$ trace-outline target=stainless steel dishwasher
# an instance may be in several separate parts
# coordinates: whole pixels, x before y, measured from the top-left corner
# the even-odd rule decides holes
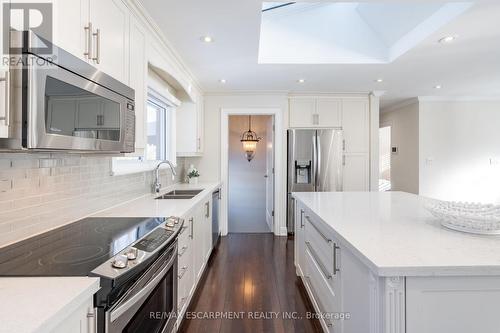
[[[212,239],[213,247],[215,247],[218,241],[220,236],[219,217],[220,198],[220,189],[218,189],[212,193]]]

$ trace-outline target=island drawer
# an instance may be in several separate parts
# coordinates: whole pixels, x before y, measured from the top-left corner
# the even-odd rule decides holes
[[[335,246],[333,238],[326,232],[323,229],[320,225],[321,222],[317,221],[312,215],[306,212],[305,216],[306,230],[306,235],[305,239],[306,245],[310,247],[312,253],[316,258],[320,266],[323,266],[330,276],[334,273],[334,246]]]
[[[306,266],[305,281],[316,310],[320,316],[319,319],[323,326],[327,328],[329,332],[333,330],[334,320],[332,318],[336,311],[335,304],[336,300],[336,296],[331,288],[327,278],[325,276],[322,267],[316,260],[310,249],[306,247]]]

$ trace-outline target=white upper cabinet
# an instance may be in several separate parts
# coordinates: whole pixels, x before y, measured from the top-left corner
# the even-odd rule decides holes
[[[7,95],[9,90],[8,87],[9,74],[8,71],[9,68],[2,62],[0,65],[0,137],[8,137],[8,127],[6,123],[6,119],[8,118],[7,112],[8,114],[8,97]],[[3,42],[3,32],[4,24],[0,24],[0,46],[2,51],[0,54],[4,57]],[[10,2],[3,0],[0,3],[0,17],[4,18],[3,17],[3,5]]]
[[[294,97],[289,99],[289,106],[290,110],[289,115],[289,128],[303,128],[326,127],[341,127],[341,99],[337,98],[319,97],[321,98],[309,97]]]
[[[342,103],[341,99],[335,98],[319,98],[316,103],[316,120],[317,126],[324,127],[341,127],[341,120],[342,112],[341,103]]]
[[[88,46],[90,42],[87,31],[85,28],[89,23],[89,0],[53,0],[53,10],[54,20],[52,41],[55,45],[65,50],[82,59],[87,60],[88,58],[85,54],[88,50]]]
[[[369,153],[369,109],[368,100],[362,99],[346,99],[342,101],[342,126],[344,130],[345,147],[345,151],[349,153]]]
[[[316,109],[316,98],[293,98],[289,100],[289,110],[290,108],[289,117],[289,125],[291,128],[298,127],[313,127],[313,117],[315,113]]]
[[[136,125],[136,130],[135,135],[136,139],[135,146],[137,152],[140,153],[145,149],[146,138],[145,134],[145,125],[146,123],[145,114],[147,99],[147,66],[146,43],[146,30],[134,16],[131,16],[130,25],[130,79],[129,84],[135,91],[135,103]]]
[[[120,0],[53,0],[54,22],[52,41],[58,46],[78,57],[90,63],[109,75],[124,83],[128,83],[129,77],[129,26],[130,12],[126,5]]]
[[[187,156],[201,156],[203,153],[203,137],[204,133],[203,129],[204,123],[204,111],[203,98],[199,95],[196,102],[183,102],[177,110],[176,116],[177,132],[177,156],[183,157]]]
[[[128,78],[129,54],[128,50],[129,42],[129,22],[130,14],[128,9],[124,3],[120,0],[90,0],[90,21],[93,29],[92,38],[92,48],[93,54],[91,58],[93,64],[103,71],[124,83],[128,82]]]

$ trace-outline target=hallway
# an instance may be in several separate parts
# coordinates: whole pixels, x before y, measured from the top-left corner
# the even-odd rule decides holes
[[[230,234],[223,238],[216,251],[212,256],[209,265],[190,306],[179,332],[197,333],[202,332],[212,333],[219,332],[229,333],[236,332],[322,332],[318,320],[306,319],[306,313],[312,309],[303,286],[296,276],[293,260],[293,241],[282,237],[275,237],[271,234]],[[219,317],[232,315],[233,319]],[[291,319],[292,316],[299,319]]]

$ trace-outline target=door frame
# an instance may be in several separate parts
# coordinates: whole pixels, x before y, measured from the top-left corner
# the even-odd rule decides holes
[[[220,222],[221,234],[225,237],[228,233],[228,204],[229,158],[228,154],[229,126],[229,115],[267,115],[274,116],[274,123],[275,127],[274,134],[274,166],[275,170],[274,177],[274,227],[273,234],[279,236],[287,236],[285,213],[285,202],[284,198],[286,193],[285,185],[286,169],[284,165],[284,126],[283,111],[279,108],[221,108],[221,183],[221,207]]]

